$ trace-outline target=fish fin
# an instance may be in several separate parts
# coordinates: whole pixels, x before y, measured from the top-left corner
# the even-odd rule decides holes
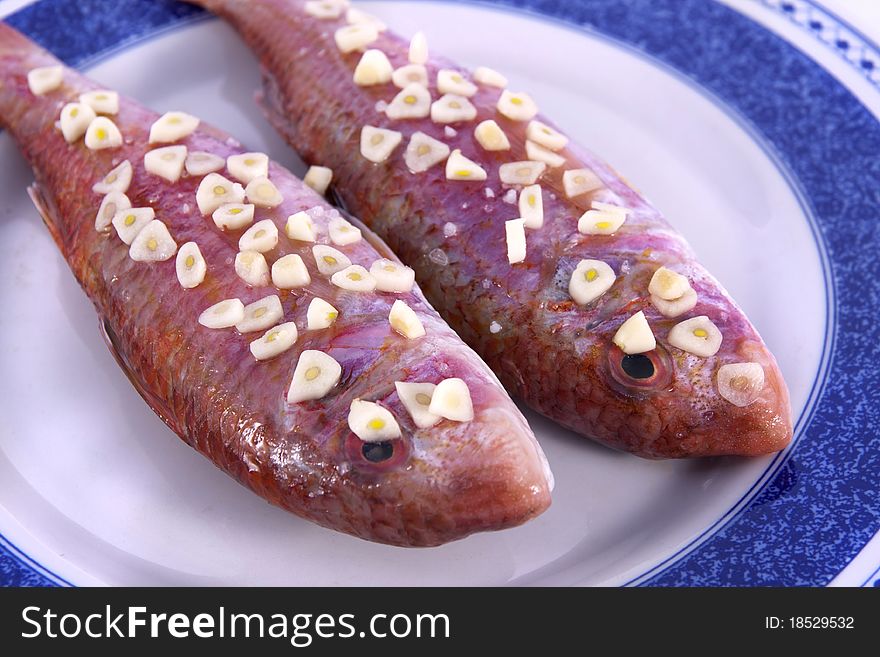
[[[54,204],[49,201],[42,187],[37,183],[33,183],[27,189],[28,194],[37,211],[41,217],[58,249],[66,256],[66,250],[61,235],[60,228],[61,224],[57,209]]]

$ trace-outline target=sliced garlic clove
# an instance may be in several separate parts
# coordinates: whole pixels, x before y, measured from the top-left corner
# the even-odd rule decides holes
[[[146,152],[144,156],[144,167],[147,172],[160,177],[172,183],[176,183],[182,174],[184,167],[187,154],[187,147],[180,145],[163,147]]]
[[[598,260],[586,259],[580,261],[572,274],[569,284],[569,294],[575,302],[581,305],[588,304],[605,294],[612,286],[616,280],[616,276],[613,270],[607,263]]]
[[[473,104],[464,96],[452,94],[446,94],[433,103],[430,110],[431,119],[436,123],[445,124],[466,121],[470,121],[476,118],[477,111]]]
[[[569,140],[567,137],[548,125],[538,120],[531,120],[527,127],[526,135],[527,139],[543,147],[552,151],[557,151],[563,149],[567,144]]]
[[[225,165],[225,161],[222,157],[209,152],[199,151],[189,152],[185,161],[185,169],[190,176],[199,177],[215,172],[220,171]]]
[[[497,103],[497,110],[504,116],[515,121],[527,121],[533,118],[537,114],[538,110],[537,106],[530,96],[524,93],[514,93],[505,89],[502,93]]]
[[[216,226],[222,230],[237,230],[249,225],[253,222],[255,210],[254,204],[228,203],[217,208],[212,214],[212,218]]]
[[[490,119],[480,122],[474,130],[474,136],[476,140],[484,150],[491,151],[510,150],[510,143],[508,138],[496,121]]]
[[[674,300],[666,300],[654,295],[650,295],[650,299],[655,308],[664,316],[668,318],[672,318],[677,317],[693,309],[696,305],[698,299],[696,291],[689,287],[682,296]]]
[[[266,177],[253,178],[244,191],[248,202],[258,207],[271,208],[276,207],[283,202],[283,197],[275,185]]]
[[[338,29],[334,34],[334,40],[339,50],[343,53],[349,53],[354,51],[363,50],[370,44],[376,41],[379,37],[379,33],[375,26],[365,23],[351,24]]]
[[[283,311],[280,299],[277,295],[269,295],[244,307],[244,318],[236,324],[236,328],[240,333],[244,333],[263,330],[275,325],[283,316]]]
[[[365,268],[359,265],[351,265],[340,271],[335,273],[331,277],[331,283],[345,290],[357,292],[373,292],[376,288],[376,280]]]
[[[402,135],[400,132],[371,126],[364,126],[361,131],[360,144],[360,151],[362,156],[372,162],[379,163],[388,159],[395,148],[399,145],[402,140]]]
[[[296,254],[289,254],[277,260],[273,264],[271,270],[272,283],[279,289],[292,289],[305,286],[311,284],[311,278],[304,262],[300,256]]]
[[[441,381],[434,390],[428,411],[433,414],[449,420],[464,422],[468,422],[474,419],[474,413],[472,401],[469,389],[466,383],[461,378],[448,378]]]
[[[336,19],[340,17],[348,5],[347,1],[341,0],[308,0],[304,6],[305,12],[312,17],[320,19]]]
[[[612,340],[625,354],[638,354],[656,349],[656,341],[643,311],[639,311],[626,320],[618,329]]]
[[[438,92],[442,94],[450,94],[465,97],[472,97],[478,90],[477,86],[465,78],[461,72],[450,69],[442,69],[438,71],[436,80]]]
[[[89,106],[93,109],[96,114],[111,115],[117,114],[119,110],[119,96],[117,92],[108,90],[96,90],[79,95],[80,102]]]
[[[423,172],[448,158],[450,149],[448,145],[421,132],[416,132],[411,137],[404,156],[405,163],[410,171],[414,173]]]
[[[488,67],[480,66],[482,67],[477,67],[473,73],[474,80],[483,85],[495,87],[504,89],[507,86],[508,82],[507,78],[497,71]]]
[[[409,48],[408,55],[409,62],[413,64],[419,64],[423,65],[427,63],[429,55],[427,40],[423,32],[419,31],[412,37]]]
[[[395,381],[395,385],[398,396],[411,417],[415,425],[419,428],[429,428],[438,423],[443,418],[430,412],[429,408],[436,385],[431,383],[416,383]]]
[[[525,220],[521,218],[512,220],[505,221],[505,230],[508,260],[511,265],[525,261],[526,254]]]
[[[573,198],[600,188],[604,185],[592,170],[584,168],[565,171],[563,175],[563,184],[566,196],[569,198]]]
[[[299,403],[304,401],[322,399],[336,386],[341,377],[342,369],[340,364],[326,353],[315,350],[305,350],[301,354],[296,365],[287,397],[288,404]]]
[[[729,402],[739,407],[744,407],[755,401],[759,397],[764,385],[764,371],[762,366],[755,362],[738,363],[726,364],[720,367],[717,374],[717,383],[719,394]]]
[[[141,231],[155,218],[155,211],[149,207],[118,209],[111,222],[115,229],[119,237],[125,244],[130,245]]]
[[[456,149],[450,155],[446,163],[446,178],[450,180],[471,181],[483,181],[487,179],[487,174],[485,170],[474,162],[462,155],[460,150]]]
[[[292,347],[295,343],[298,337],[298,332],[294,322],[286,322],[273,327],[258,339],[250,343],[249,347],[252,354],[256,360],[261,361],[272,359]]]
[[[535,184],[525,187],[519,195],[518,205],[520,217],[525,220],[525,228],[537,229],[542,227],[544,218],[542,192],[540,185]]]
[[[86,104],[82,103],[68,103],[62,109],[60,117],[60,127],[65,140],[69,143],[74,143],[85,134],[92,120],[96,119],[96,114],[92,108]]]
[[[337,309],[323,299],[315,296],[310,303],[307,310],[307,330],[318,330],[330,327],[337,319],[339,314]]]
[[[166,226],[161,220],[153,220],[144,227],[137,235],[132,242],[129,251],[129,257],[133,260],[139,262],[160,262],[168,260],[177,253],[177,245]]]
[[[670,329],[667,339],[670,345],[697,356],[708,357],[715,355],[720,348],[722,341],[722,334],[715,324],[706,316],[698,316],[684,321],[677,324]]]
[[[245,185],[257,178],[268,178],[269,159],[266,154],[257,152],[249,152],[229,156],[226,161],[226,167],[232,177]]]
[[[234,266],[236,274],[246,283],[253,287],[267,286],[270,281],[270,275],[268,265],[264,255],[255,251],[243,251],[236,255]]]
[[[386,107],[385,112],[387,117],[394,120],[427,117],[431,111],[431,95],[427,88],[417,83],[410,83],[403,88]]]
[[[333,171],[327,167],[311,165],[302,181],[308,186],[320,195],[324,195],[332,180]]]
[[[130,200],[125,194],[121,192],[114,191],[109,193],[103,198],[95,219],[95,230],[101,232],[107,230],[111,225],[113,219],[117,212],[126,210],[132,207]]]
[[[583,234],[592,235],[609,235],[613,234],[622,226],[626,219],[626,215],[621,213],[613,213],[597,210],[589,210],[580,217],[578,224],[578,231]]]
[[[100,194],[108,194],[112,192],[117,192],[126,193],[131,183],[133,175],[133,169],[131,163],[126,159],[105,175],[102,180],[94,184],[92,188],[93,192]]]
[[[400,67],[392,72],[392,81],[395,86],[402,89],[406,87],[410,84],[417,84],[423,87],[427,88],[429,83],[427,70],[424,65],[416,64],[411,64]]]
[[[354,71],[353,80],[358,86],[369,86],[388,83],[392,78],[393,68],[388,58],[383,51],[376,49],[368,49],[364,53]]]
[[[378,18],[361,10],[354,8],[349,8],[346,13],[346,22],[350,24],[360,24],[364,23],[372,25],[378,32],[386,31],[387,25]]]
[[[182,139],[190,135],[197,130],[200,120],[196,117],[183,112],[173,111],[164,114],[151,125],[149,137],[149,143],[171,143]]]
[[[28,72],[27,76],[28,86],[33,95],[40,96],[60,88],[63,78],[63,67],[59,65],[34,68]]]
[[[499,168],[499,176],[502,183],[514,185],[533,185],[546,169],[546,165],[542,162],[528,161],[520,161],[502,164]]]
[[[376,281],[376,288],[378,291],[400,293],[410,292],[414,285],[415,274],[413,269],[403,265],[384,258],[373,261],[370,269],[370,273]]]
[[[553,168],[557,168],[562,166],[567,162],[566,158],[530,140],[526,140],[526,154],[529,159],[542,162]]]
[[[238,299],[227,299],[211,306],[202,312],[198,320],[199,324],[208,328],[215,329],[229,328],[234,326],[244,318],[244,304]]]
[[[242,251],[253,251],[264,253],[273,249],[277,245],[279,237],[277,227],[271,219],[265,219],[256,223],[247,230],[239,239],[239,249]]]
[[[315,245],[312,249],[313,256],[315,260],[317,268],[322,275],[329,277],[338,272],[343,270],[352,264],[350,260],[346,255],[334,248],[324,245]]]
[[[380,442],[395,439],[401,436],[400,428],[396,420],[390,411],[376,403],[355,399],[351,403],[348,419],[349,428],[362,442]]]
[[[415,339],[424,336],[426,333],[422,323],[414,311],[404,302],[400,300],[396,300],[393,304],[389,314],[389,321],[393,330],[402,335],[408,339]]]
[[[244,201],[245,191],[240,184],[231,182],[220,174],[212,173],[205,176],[200,183],[196,195],[196,199],[200,212],[204,216],[211,214],[221,206],[229,204],[240,204]]]
[[[191,241],[182,245],[178,251],[176,261],[176,272],[178,280],[181,286],[186,289],[194,288],[201,284],[205,277],[207,269],[207,265],[196,242]]]
[[[362,234],[360,229],[353,225],[342,217],[333,217],[328,224],[328,231],[331,242],[338,246],[344,246],[359,242],[362,238]]]
[[[286,234],[290,239],[309,242],[315,242],[316,236],[314,225],[311,217],[305,211],[300,211],[288,217],[285,228]]]
[[[662,266],[656,270],[651,279],[648,288],[649,293],[664,300],[671,301],[680,298],[690,287],[690,283],[686,277],[665,267]]]
[[[100,116],[91,121],[85,134],[84,144],[91,150],[100,150],[112,148],[116,148],[122,145],[123,141],[122,135],[116,125],[110,119]]]

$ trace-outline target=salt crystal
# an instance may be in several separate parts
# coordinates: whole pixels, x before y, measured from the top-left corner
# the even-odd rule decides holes
[[[375,111],[380,113],[384,113],[388,106],[387,102],[383,100],[380,100],[375,103]]]
[[[500,332],[502,328],[502,326],[495,321],[493,321],[490,325],[489,329],[491,333],[495,334],[496,333]]]
[[[513,189],[509,189],[505,194],[503,198],[503,202],[510,204],[516,204],[517,200],[517,192]]]
[[[444,127],[444,133],[447,138],[452,138],[456,136],[458,134],[456,130],[449,126]]]
[[[457,232],[457,228],[455,224],[451,222],[444,223],[443,232],[445,237],[449,237],[454,236]]]
[[[484,195],[488,198],[494,198],[495,196],[495,192],[490,188],[486,187],[484,190]]]

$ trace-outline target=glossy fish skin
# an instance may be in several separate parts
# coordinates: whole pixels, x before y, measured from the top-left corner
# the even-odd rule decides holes
[[[477,532],[519,525],[547,508],[552,480],[544,458],[526,422],[485,364],[463,343],[428,304],[417,287],[405,294],[345,292],[317,272],[308,243],[289,240],[283,230],[287,215],[315,206],[333,208],[281,166],[270,163],[270,177],[284,196],[283,204],[272,210],[258,208],[255,221],[272,217],[279,229],[280,244],[266,255],[270,263],[286,253],[299,253],[307,264],[313,283],[302,289],[279,291],[272,286],[251,289],[234,273],[233,261],[242,231],[224,233],[198,211],[195,194],[200,178],[184,177],[175,185],[145,172],[143,161],[149,130],[158,115],[124,98],[114,120],[126,140],[121,148],[90,152],[81,141],[67,145],[56,125],[62,105],[98,85],[67,68],[61,88],[38,97],[29,92],[26,72],[58,61],[0,22],[0,124],[10,131],[34,169],[39,187],[33,192],[46,222],[75,276],[95,305],[120,360],[134,384],[162,419],[184,440],[233,477],[269,501],[321,525],[373,541],[403,546],[434,546]],[[196,240],[208,264],[208,276],[197,288],[184,290],[176,279],[174,259],[156,263],[133,262],[115,232],[98,233],[93,226],[100,199],[91,186],[125,158],[134,165],[134,177],[127,194],[135,207],[151,205],[179,245]],[[248,345],[263,334],[207,329],[196,322],[202,310],[225,298],[238,297],[246,304],[273,293],[281,296],[285,321],[296,321],[300,337],[291,349],[271,360],[256,362]],[[468,423],[444,421],[430,429],[417,429],[395,393],[394,380],[437,382],[453,375],[466,380],[473,399],[476,419]],[[364,458],[360,441],[346,426],[350,402],[357,397],[380,402],[394,414],[403,434],[389,460],[375,465]],[[289,406],[285,397],[300,351],[317,348],[332,355],[344,368],[340,383],[325,399]],[[390,330],[389,307],[399,297],[416,310],[428,334],[410,341]],[[205,126],[177,143],[225,156],[246,150],[222,132]],[[331,329],[310,331],[305,329],[305,306],[317,294],[341,311]],[[340,248],[353,262],[369,266],[377,257],[394,257],[366,228],[364,241]],[[325,217],[316,221],[319,243],[328,243]]]
[[[452,137],[430,119],[389,120],[376,104],[390,101],[399,90],[390,83],[361,88],[351,80],[361,53],[342,54],[334,42],[334,31],[346,24],[344,17],[322,21],[305,14],[301,0],[265,0],[243,3],[226,0],[194,0],[230,21],[261,60],[265,71],[263,104],[272,123],[307,161],[334,168],[336,190],[347,208],[359,215],[415,272],[425,294],[451,325],[487,361],[510,392],[541,413],[578,432],[610,446],[650,458],[766,454],[785,448],[792,436],[788,391],[774,358],[748,320],[717,281],[698,262],[686,242],[647,201],[601,159],[572,143],[562,150],[566,164],[543,175],[545,222],[540,230],[527,230],[528,255],[524,263],[512,266],[507,262],[504,221],[519,217],[517,207],[506,202],[498,171],[499,164],[527,159],[524,146],[527,122],[510,121],[494,109],[501,90],[477,84],[479,91],[470,99],[479,113],[474,121],[450,124],[458,133]],[[402,155],[411,134],[419,130],[458,149],[489,172],[486,182],[446,181],[443,163],[417,175],[408,172]],[[611,341],[619,325],[643,309],[659,345],[652,354],[658,374],[648,386],[619,375],[621,354]],[[664,264],[688,276],[700,299],[692,312],[667,320],[652,307],[647,289],[652,274]],[[718,395],[714,379],[721,364],[758,361],[766,380],[758,398],[746,407],[736,407]],[[666,337],[673,324],[705,314],[720,328],[724,338],[720,351],[713,357],[699,359],[669,345]],[[606,261],[619,276],[610,291],[594,303],[581,308],[572,301],[566,287],[577,262],[586,258]],[[580,236],[576,222],[593,200],[614,202],[633,211],[614,236]],[[388,161],[374,165],[359,155],[359,134],[365,124],[403,132],[403,141]],[[600,177],[606,189],[569,200],[562,189],[562,170],[589,167]],[[473,136],[474,125],[495,118],[510,139],[512,150],[492,153],[480,149]],[[408,63],[408,42],[387,31],[367,47],[383,50],[395,68]],[[438,69],[460,67],[432,55],[427,64],[432,101],[439,97],[435,82]],[[457,227],[453,237],[443,232],[448,221]],[[493,321],[502,329],[492,333]]]

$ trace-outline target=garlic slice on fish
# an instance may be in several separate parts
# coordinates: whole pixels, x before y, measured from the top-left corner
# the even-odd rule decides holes
[[[569,139],[558,131],[546,124],[538,120],[534,119],[528,124],[526,134],[527,139],[552,151],[557,151],[563,149],[568,143]]]
[[[413,269],[385,258],[381,258],[373,262],[369,271],[376,281],[376,288],[378,291],[400,293],[410,292],[414,286],[415,274]]]
[[[569,284],[569,294],[575,302],[581,305],[586,305],[605,294],[612,286],[616,280],[616,276],[612,268],[605,262],[591,259],[585,259],[580,261],[572,274]]]
[[[337,309],[320,297],[314,297],[309,304],[307,311],[307,330],[318,330],[328,328],[337,320],[339,313]]]
[[[204,216],[211,214],[222,205],[243,203],[245,196],[245,190],[239,183],[233,183],[218,173],[210,173],[202,179],[197,190],[196,199],[200,212]]]
[[[438,92],[442,94],[450,94],[465,97],[471,97],[475,95],[478,89],[477,86],[468,80],[458,71],[450,69],[442,69],[438,71],[436,80]]]
[[[242,251],[253,251],[264,253],[273,249],[277,245],[279,237],[277,227],[271,219],[265,219],[256,223],[247,230],[239,239],[239,249]]]
[[[151,125],[149,136],[149,143],[168,143],[175,142],[186,137],[195,132],[201,121],[196,117],[183,112],[172,111],[164,114]]]
[[[230,203],[219,206],[212,214],[212,218],[216,226],[222,230],[236,230],[248,226],[253,222],[255,210],[254,204]]]
[[[393,330],[409,339],[415,339],[424,336],[426,332],[422,323],[414,311],[404,301],[397,299],[392,306],[389,315],[389,322]]]
[[[96,114],[111,115],[118,114],[119,108],[119,95],[117,92],[108,90],[97,90],[85,93],[79,95],[79,101],[91,107]]]
[[[60,87],[63,79],[63,67],[59,65],[55,66],[50,66],[34,68],[27,73],[27,78],[29,89],[33,95],[40,96],[55,90]]]
[[[376,49],[369,49],[365,51],[355,69],[353,76],[354,83],[360,86],[368,86],[384,84],[391,81],[394,70],[387,56],[383,51]]]
[[[290,239],[309,242],[315,242],[316,236],[313,220],[306,212],[300,211],[288,217],[285,228],[286,234]]]
[[[258,207],[271,208],[278,206],[283,202],[283,197],[275,185],[267,177],[259,177],[251,180],[244,191],[248,201]]]
[[[150,207],[141,207],[137,208],[118,209],[112,221],[112,223],[119,237],[125,244],[130,245],[141,230],[154,220],[155,216],[155,211]]]
[[[441,381],[434,390],[428,411],[433,414],[449,420],[464,422],[468,422],[474,419],[474,413],[472,401],[469,389],[466,383],[461,378],[448,378]]]
[[[485,170],[474,162],[462,155],[460,150],[456,149],[450,155],[446,162],[446,178],[450,180],[473,181],[483,181],[487,179],[487,174]]]
[[[359,265],[350,265],[344,269],[335,273],[331,277],[331,283],[343,289],[358,292],[371,292],[375,290],[376,286],[376,281],[370,273],[363,267]]]
[[[480,66],[475,69],[473,73],[474,80],[480,84],[504,89],[508,83],[507,77],[495,70],[484,66]]]
[[[543,162],[552,168],[557,168],[562,166],[567,162],[566,158],[530,140],[526,140],[526,154],[529,159]]]
[[[337,19],[348,6],[347,0],[308,0],[304,6],[305,12],[312,17],[320,19]]]
[[[476,118],[477,111],[473,104],[464,96],[452,94],[445,94],[432,104],[430,110],[430,115],[433,122],[443,124],[466,121],[470,121]]]
[[[612,340],[624,353],[629,355],[647,352],[656,348],[656,340],[645,316],[643,311],[639,311],[622,323],[615,334]]]
[[[264,255],[255,251],[242,251],[236,255],[234,264],[235,272],[244,282],[253,287],[267,286],[270,281],[270,275],[268,265]]]
[[[245,306],[243,319],[236,324],[236,328],[240,333],[244,333],[268,329],[270,327],[275,325],[283,316],[283,311],[280,299],[277,295],[270,295]]]
[[[308,285],[311,283],[311,278],[304,262],[300,256],[296,254],[288,254],[275,261],[272,266],[271,271],[272,282],[278,289],[291,289]]]
[[[372,25],[377,31],[381,32],[387,30],[387,25],[378,18],[361,10],[354,8],[349,8],[346,13],[346,22],[350,24],[360,24],[364,23]]]
[[[199,177],[219,171],[225,166],[225,160],[221,156],[211,153],[203,151],[193,151],[188,153],[185,162],[185,169],[190,176]]]
[[[416,132],[411,137],[404,156],[405,163],[410,171],[414,173],[421,173],[447,159],[450,153],[450,149],[448,145],[421,132]]]
[[[95,230],[101,232],[107,230],[111,225],[112,220],[118,211],[130,209],[132,206],[128,197],[123,192],[114,191],[107,194],[102,200],[95,218]]]
[[[563,185],[567,198],[573,198],[578,196],[600,188],[603,186],[601,181],[592,170],[585,168],[565,171],[563,175]]]
[[[380,442],[401,437],[401,430],[396,420],[390,411],[376,403],[356,399],[351,402],[348,418],[348,426],[357,437],[364,442]]]
[[[491,151],[510,150],[510,143],[508,138],[496,121],[490,119],[480,122],[474,130],[474,136],[476,140],[484,150]]]
[[[304,183],[320,195],[324,195],[332,180],[333,170],[323,166],[311,165],[307,171],[303,179]]]
[[[65,140],[69,143],[74,143],[85,134],[92,120],[96,119],[96,114],[92,108],[86,104],[82,103],[68,103],[62,109],[60,116],[60,127]]]
[[[84,142],[87,148],[91,150],[100,150],[112,148],[116,148],[122,145],[123,139],[118,127],[110,119],[100,116],[91,121],[86,132]]]
[[[689,287],[679,298],[672,300],[666,300],[654,294],[650,294],[650,299],[655,308],[664,316],[668,318],[674,318],[692,310],[696,305],[698,299],[696,291]]]
[[[524,219],[526,228],[537,229],[542,227],[544,218],[542,193],[542,189],[540,185],[534,184],[524,188],[519,196],[518,206],[520,217]]]
[[[319,271],[323,275],[329,277],[351,265],[351,261],[346,255],[334,248],[324,245],[316,245],[312,247],[312,253]]]
[[[129,257],[133,260],[139,262],[164,262],[174,256],[177,251],[177,245],[166,226],[162,221],[154,219],[143,228],[132,241],[129,251]]]
[[[739,407],[744,407],[755,401],[759,397],[764,384],[764,371],[762,366],[754,361],[721,365],[716,376],[719,394],[729,402]]]
[[[371,126],[363,126],[360,138],[360,151],[362,156],[368,160],[375,163],[380,163],[388,159],[395,148],[399,145],[402,140],[402,135],[400,132]]]
[[[507,256],[510,264],[516,264],[524,261],[526,257],[525,219],[519,218],[505,221],[505,230],[507,249]]]
[[[231,176],[243,184],[246,185],[256,178],[264,178],[268,177],[269,158],[265,153],[252,152],[229,155],[226,161],[226,167]]]
[[[700,357],[709,357],[715,355],[720,348],[723,339],[720,331],[714,323],[706,316],[698,316],[684,321],[677,324],[670,329],[667,340],[673,346]]]
[[[423,32],[419,31],[412,37],[408,52],[408,58],[410,63],[423,65],[427,63],[429,55],[427,40]]]
[[[589,210],[580,217],[578,224],[578,231],[583,234],[592,235],[610,235],[614,233],[622,226],[626,219],[626,214],[615,212],[609,212],[597,210]]]
[[[429,116],[431,112],[431,95],[426,87],[417,83],[409,83],[392,99],[385,109],[386,117],[395,120],[399,119],[422,118]]]
[[[379,37],[379,33],[375,26],[365,23],[351,24],[337,29],[334,34],[334,40],[339,50],[343,53],[348,53],[359,50],[363,50],[368,45],[376,41]]]
[[[395,69],[392,74],[392,81],[395,86],[402,89],[406,87],[410,84],[418,84],[423,87],[427,88],[429,83],[427,70],[425,66],[420,64],[408,64]]]
[[[298,332],[294,322],[286,322],[273,327],[258,339],[250,343],[249,348],[252,354],[256,360],[261,361],[272,359],[292,347],[295,343],[298,337]]]
[[[516,185],[533,185],[546,169],[546,165],[542,162],[528,161],[520,161],[502,164],[499,168],[499,176],[502,183]]]
[[[686,277],[661,265],[654,273],[650,281],[648,288],[649,293],[665,300],[671,301],[680,298],[690,287],[690,283]]]
[[[340,380],[342,371],[341,365],[334,359],[326,353],[316,350],[305,350],[300,355],[295,369],[287,396],[287,402],[293,404],[325,397]]]
[[[411,417],[415,425],[419,428],[428,428],[437,424],[442,418],[438,415],[431,413],[429,408],[436,385],[431,383],[411,382],[404,382],[396,381],[395,386],[398,396]]]
[[[202,312],[198,320],[199,324],[208,328],[215,329],[229,328],[234,326],[244,318],[244,304],[237,298],[223,300],[211,306]]]
[[[505,89],[502,93],[497,103],[497,109],[501,114],[510,119],[516,121],[526,121],[531,119],[537,114],[538,110],[537,106],[530,96],[524,93],[514,93]]]
[[[359,242],[362,238],[362,234],[359,228],[353,225],[342,217],[333,217],[328,224],[328,231],[331,242],[338,246],[344,246]]]
[[[133,169],[131,163],[126,159],[109,172],[98,182],[93,185],[92,190],[98,194],[108,194],[115,191],[116,192],[126,193],[130,185],[133,174]]]
[[[182,175],[187,154],[187,147],[182,145],[171,146],[163,147],[148,151],[144,154],[144,167],[147,172],[160,177],[172,183],[176,183]]]
[[[178,251],[176,261],[176,275],[181,286],[186,289],[195,288],[203,282],[207,271],[207,264],[196,242],[191,241],[182,245]]]

